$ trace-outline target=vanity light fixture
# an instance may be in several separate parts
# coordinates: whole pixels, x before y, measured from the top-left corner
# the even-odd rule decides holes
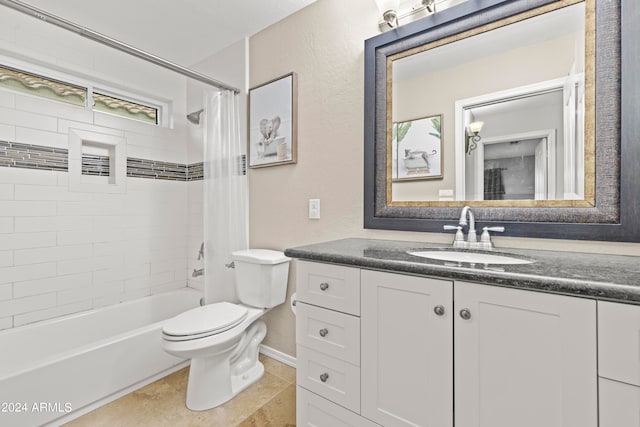
[[[481,136],[479,134],[484,124],[484,121],[474,121],[468,125],[467,130],[467,135],[465,147],[465,152],[470,155],[472,151],[477,148],[477,143],[481,140]]]
[[[385,23],[391,28],[399,26],[398,20],[398,16],[397,12],[399,8],[399,0],[376,0],[378,8],[382,14],[382,17]]]

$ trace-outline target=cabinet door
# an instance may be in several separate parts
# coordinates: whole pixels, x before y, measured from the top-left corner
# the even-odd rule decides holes
[[[401,426],[420,426],[445,427],[453,425],[453,390],[452,283],[447,281],[363,270],[361,274],[362,281],[361,330],[362,347],[361,352],[361,411],[362,415],[386,427]]]
[[[640,386],[640,306],[606,302],[598,302],[598,335],[599,357],[599,376]]]
[[[597,427],[596,312],[595,301],[570,297],[459,282],[454,282],[455,329],[455,393],[456,427]]]
[[[600,388],[600,397],[599,401],[600,405],[600,427],[636,427],[640,426],[640,387],[606,379],[600,378],[599,382]]]

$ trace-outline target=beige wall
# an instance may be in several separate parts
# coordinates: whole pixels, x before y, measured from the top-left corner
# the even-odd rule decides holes
[[[251,246],[279,249],[323,241],[349,237],[359,237],[446,243],[452,240],[449,234],[363,230],[363,194],[364,40],[378,34],[377,23],[378,14],[374,0],[319,0],[310,6],[250,38],[250,87],[255,86],[292,71],[298,74],[298,164],[249,170]],[[496,246],[640,255],[640,244],[567,241],[495,237]],[[268,333],[265,344],[288,354],[295,355],[295,320],[287,304],[273,310],[267,315]],[[321,220],[307,219],[308,198],[321,198]],[[289,281],[289,295],[295,291],[295,262]]]

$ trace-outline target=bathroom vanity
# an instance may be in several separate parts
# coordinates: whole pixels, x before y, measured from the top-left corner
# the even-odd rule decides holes
[[[640,425],[640,263],[637,257],[522,250],[509,250],[507,256],[533,262],[525,264],[489,264],[426,259],[407,253],[426,249],[450,253],[450,247],[412,242],[359,239],[346,239],[289,249],[284,253],[296,259],[297,301],[297,425],[340,426],[414,426],[499,427],[506,426],[620,427]]]

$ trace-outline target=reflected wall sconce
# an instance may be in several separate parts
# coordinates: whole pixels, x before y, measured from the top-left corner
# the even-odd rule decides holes
[[[404,23],[426,16],[429,13],[436,13],[436,0],[422,0],[413,6],[402,11],[399,11],[400,4],[400,0],[375,0],[379,10],[382,15],[382,19],[379,23],[379,29],[383,32],[392,28],[396,28]]]
[[[484,124],[484,121],[476,121],[471,123],[467,126],[466,133],[466,137],[465,150],[466,154],[470,155],[472,151],[476,149],[478,143],[481,139],[481,136],[479,134]]]

